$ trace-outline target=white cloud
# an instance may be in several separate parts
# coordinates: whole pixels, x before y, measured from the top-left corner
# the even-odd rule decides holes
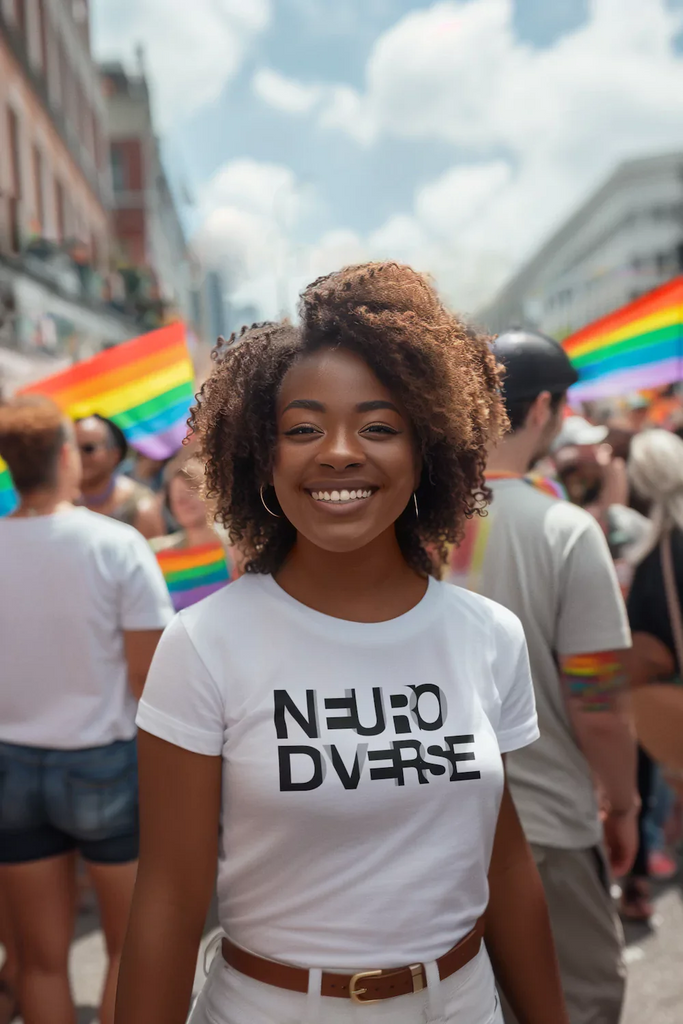
[[[359,143],[368,144],[373,141],[375,134],[375,129],[372,113],[358,92],[350,86],[338,85],[328,90],[328,97],[320,116],[319,122],[322,127],[334,129],[341,129],[349,134]]]
[[[673,45],[682,17],[663,0],[591,0],[587,21],[547,49],[536,49],[514,37],[512,0],[446,0],[404,16],[376,42],[368,62],[363,94],[342,86],[343,102],[333,96],[321,109],[320,121],[368,144],[390,137],[408,140],[434,140],[456,146],[463,159],[478,162],[474,169],[456,166],[421,192],[416,204],[417,219],[437,238],[449,236],[454,245],[469,244],[474,257],[480,251],[506,254],[509,264],[526,255],[620,160],[645,153],[683,147],[680,97],[683,93],[683,59]]]
[[[121,59],[131,64],[138,43],[145,43],[145,58],[162,129],[186,117],[217,98],[225,85],[239,69],[250,41],[268,26],[271,15],[271,0],[194,0],[190,7],[182,0],[101,0],[93,6],[93,42],[97,59]]]
[[[249,182],[259,180],[258,195],[272,194],[275,179],[272,167],[261,182],[261,171],[229,169],[229,208],[260,216],[265,237],[277,240],[264,251],[252,237],[245,261],[257,271],[240,279],[257,302],[259,289],[273,295],[268,275],[284,273],[272,251],[286,252],[288,295],[311,278],[346,263],[371,258],[399,258],[433,274],[449,301],[465,310],[473,310],[497,288],[509,271],[625,157],[683,147],[680,98],[683,93],[683,58],[673,47],[682,17],[663,0],[591,0],[587,21],[545,49],[534,49],[513,35],[513,0],[447,0],[408,14],[378,39],[368,61],[365,87],[362,93],[345,84],[324,87],[319,102],[319,124],[328,130],[344,131],[362,145],[380,145],[383,139],[432,140],[454,148],[452,166],[417,190],[410,207],[395,212],[382,226],[363,235],[343,229],[324,234],[315,244],[295,248],[301,188],[290,175],[281,187],[294,211],[290,225],[283,227],[272,208],[254,212],[255,199],[247,195]],[[250,233],[233,211],[227,228],[214,217],[213,232],[236,238]],[[279,182],[291,172],[278,168]],[[220,189],[220,174],[212,187]]]
[[[285,166],[240,158],[224,165],[207,183],[200,197],[202,225],[195,239],[196,249],[207,263],[224,269],[235,304],[255,304],[264,316],[276,316],[293,305],[292,281],[300,287],[298,262],[304,257],[303,274],[308,273],[308,253],[294,247],[290,239],[309,210],[314,208],[315,197],[305,183],[297,181],[291,170]]]
[[[307,85],[287,77],[272,69],[262,68],[255,73],[252,80],[252,88],[254,92],[262,101],[276,109],[288,114],[299,115],[309,113],[318,102],[321,96],[321,88],[316,85]]]

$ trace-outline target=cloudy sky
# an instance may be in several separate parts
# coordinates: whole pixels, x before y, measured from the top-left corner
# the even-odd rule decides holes
[[[183,210],[188,230],[205,260],[223,268],[234,305],[254,304],[264,317],[292,307],[296,292],[310,279],[348,262],[391,256],[433,273],[449,300],[467,313],[476,310],[527,255],[624,157],[683,148],[683,0],[195,0],[92,0],[94,45],[98,57],[131,60],[137,43],[143,43],[170,175],[176,187],[187,187],[194,203]]]

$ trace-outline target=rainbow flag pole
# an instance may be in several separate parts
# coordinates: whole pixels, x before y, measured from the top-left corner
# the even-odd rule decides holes
[[[572,389],[572,397],[581,400],[607,397],[668,384],[683,380],[683,275],[579,330],[564,340],[563,347],[579,374],[579,381]]]
[[[194,391],[194,370],[186,343],[184,325],[178,322],[123,343],[22,390],[21,394],[40,394],[50,396],[73,420],[97,413],[110,419],[119,426],[133,447],[151,458],[165,459],[179,447],[187,431],[186,422]],[[0,516],[11,511],[16,500],[7,468],[0,462]]]

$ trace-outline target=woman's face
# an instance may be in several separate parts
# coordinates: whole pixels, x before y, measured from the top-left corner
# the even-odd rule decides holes
[[[299,360],[285,375],[277,402],[278,436],[273,482],[280,507],[297,532],[318,547],[328,551],[347,552],[364,547],[393,526],[410,501],[419,480],[420,468],[412,426],[403,408],[358,355],[343,349],[325,349]]]
[[[183,473],[172,477],[169,486],[169,505],[173,516],[181,528],[186,529],[205,525],[207,520],[206,506],[200,494],[199,482],[188,479]]]

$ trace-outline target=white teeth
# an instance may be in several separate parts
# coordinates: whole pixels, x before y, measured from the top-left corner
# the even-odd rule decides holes
[[[325,492],[321,491],[310,491],[311,495],[314,500],[335,503],[345,503],[351,501],[368,498],[372,495],[372,490],[356,490],[350,491],[345,488],[340,491]]]

